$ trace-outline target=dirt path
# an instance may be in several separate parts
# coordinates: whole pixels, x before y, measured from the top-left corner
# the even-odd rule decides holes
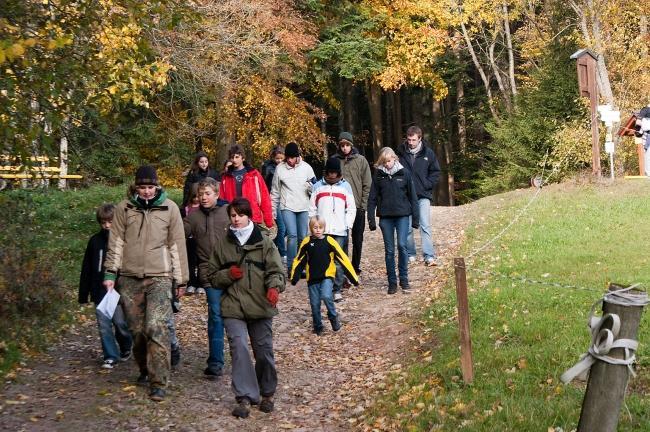
[[[183,300],[183,311],[176,316],[183,352],[181,366],[173,373],[167,399],[161,403],[149,402],[145,388],[134,386],[137,370],[133,359],[109,371],[99,369],[100,346],[94,320],[81,323],[72,329],[63,341],[9,375],[0,392],[0,430],[24,431],[77,431],[91,426],[108,430],[153,431],[230,431],[273,431],[278,430],[333,431],[354,429],[358,417],[371,402],[389,371],[404,359],[419,335],[412,324],[424,304],[428,303],[450,274],[449,259],[459,244],[466,219],[464,207],[434,207],[433,212],[434,241],[439,244],[438,253],[447,263],[443,269],[412,265],[409,270],[414,293],[387,296],[381,235],[379,231],[365,233],[362,286],[344,292],[345,300],[337,304],[344,326],[337,335],[328,328],[321,338],[312,334],[308,299],[304,281],[295,287],[289,286],[280,300],[280,315],[274,320],[275,350],[279,379],[275,413],[266,414],[254,409],[247,420],[238,420],[230,415],[234,402],[230,387],[230,371],[228,354],[225,376],[214,382],[205,380],[202,374],[207,354],[206,329],[206,308],[203,297],[189,297]]]

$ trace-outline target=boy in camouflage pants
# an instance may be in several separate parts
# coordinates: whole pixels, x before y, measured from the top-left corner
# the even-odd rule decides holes
[[[155,169],[150,166],[142,166],[135,173],[135,194],[122,202],[116,207],[105,264],[104,286],[109,291],[115,288],[115,282],[119,271],[119,280],[117,286],[128,324],[134,339],[133,353],[140,369],[139,382],[144,383],[148,378],[150,385],[150,399],[158,402],[164,400],[166,387],[170,372],[170,335],[167,324],[172,315],[172,279],[178,284],[178,297],[182,296],[188,279],[184,231],[180,212],[176,204],[167,198],[165,192],[159,185]]]

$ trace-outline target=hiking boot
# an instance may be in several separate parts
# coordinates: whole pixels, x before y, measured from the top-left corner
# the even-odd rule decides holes
[[[146,371],[141,371],[136,381],[137,385],[143,386],[147,384],[148,382],[148,372]]]
[[[180,362],[181,358],[181,350],[180,345],[176,345],[171,347],[171,365],[174,369]]]
[[[265,413],[269,413],[273,412],[274,408],[274,404],[273,397],[271,396],[263,396],[261,402],[259,406],[260,411],[261,411]]]
[[[120,361],[124,362],[128,360],[132,357],[132,351],[130,350],[126,352],[120,354]]]
[[[331,319],[330,320],[332,328],[333,332],[337,332],[341,329],[342,325],[340,319],[341,318],[337,315],[335,318]]]
[[[395,294],[397,291],[397,286],[395,285],[389,285],[387,293],[390,295]]]
[[[321,336],[323,332],[323,327],[319,327],[321,328],[315,328],[313,329],[313,333],[319,336]]]
[[[337,303],[343,300],[343,298],[342,293],[338,292],[335,292],[333,298],[334,298],[334,302],[338,302]]]
[[[160,388],[152,388],[149,394],[150,401],[151,400],[156,402],[160,402],[164,400],[165,396],[165,390]]]
[[[204,370],[204,374],[207,379],[211,380],[215,380],[219,377],[223,375],[223,370],[221,366],[209,366]]]
[[[250,412],[250,404],[251,406],[249,399],[245,397],[243,397],[238,403],[236,407],[232,410],[232,415],[239,418],[246,418],[249,416]]]
[[[113,369],[115,366],[117,362],[115,360],[111,359],[106,359],[101,366],[101,368],[106,369]]]

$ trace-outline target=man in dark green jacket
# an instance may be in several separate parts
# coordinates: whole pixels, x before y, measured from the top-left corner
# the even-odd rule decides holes
[[[242,197],[234,199],[228,207],[231,225],[227,233],[214,249],[209,262],[208,276],[213,287],[222,289],[221,311],[229,341],[232,364],[232,386],[238,404],[232,412],[234,416],[242,418],[248,417],[251,404],[259,404],[261,412],[272,412],[274,408],[273,396],[277,386],[277,375],[273,351],[272,336],[272,319],[278,312],[276,307],[280,292],[284,291],[285,283],[283,263],[277,249],[270,238],[262,234],[258,226],[251,221],[252,211],[249,201]],[[248,351],[247,337],[249,337],[256,361],[254,366]]]
[[[354,146],[352,133],[348,132],[343,132],[339,135],[338,150],[336,155],[341,161],[341,165],[342,177],[351,185],[356,207],[356,215],[351,232],[353,246],[352,251],[351,263],[358,276],[361,272],[360,263],[366,219],[365,215],[372,182],[372,177],[370,168],[367,160]],[[347,244],[344,249],[347,254]]]

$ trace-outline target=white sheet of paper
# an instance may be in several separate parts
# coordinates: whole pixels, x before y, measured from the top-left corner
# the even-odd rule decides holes
[[[114,289],[107,293],[97,307],[97,309],[101,312],[107,317],[111,319],[119,302],[120,294]]]

